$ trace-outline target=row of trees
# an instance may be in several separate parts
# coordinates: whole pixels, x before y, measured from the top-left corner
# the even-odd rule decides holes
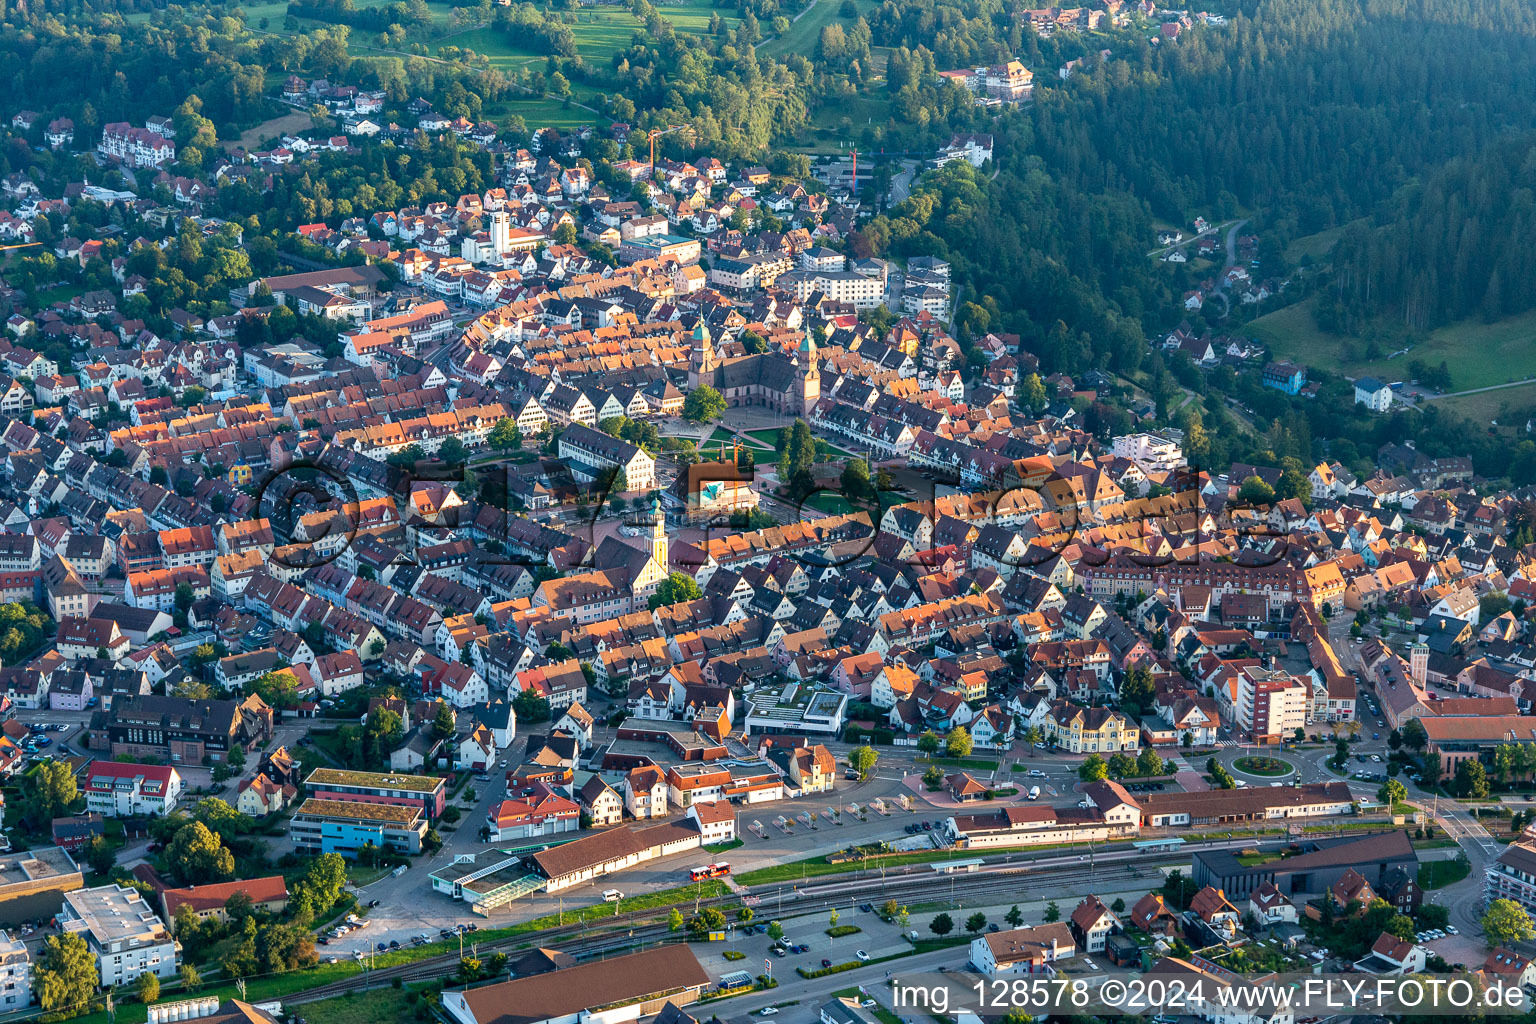
[[[1119,779],[1137,777],[1150,777],[1164,775],[1167,770],[1164,760],[1150,747],[1143,747],[1135,757],[1125,752],[1114,753],[1108,760],[1096,753],[1091,754],[1078,767],[1079,778],[1085,782],[1094,782],[1109,778]]]

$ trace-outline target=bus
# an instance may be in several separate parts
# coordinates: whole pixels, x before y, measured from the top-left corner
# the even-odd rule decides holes
[[[730,874],[730,864],[721,862],[690,870],[690,880],[695,881],[726,876]]]

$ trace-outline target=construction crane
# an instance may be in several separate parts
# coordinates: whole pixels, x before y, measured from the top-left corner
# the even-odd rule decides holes
[[[654,179],[656,150],[656,139],[663,136],[679,132],[687,132],[691,134],[696,134],[693,128],[688,125],[670,125],[664,129],[651,129],[646,133],[649,144],[649,178]]]

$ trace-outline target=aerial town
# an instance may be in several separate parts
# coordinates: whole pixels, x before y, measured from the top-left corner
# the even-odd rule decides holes
[[[1135,239],[1155,333],[1112,311],[1092,323],[1009,315],[941,226],[1023,156],[1016,121],[1123,68],[1230,29],[1226,15],[1111,2],[1016,12],[1014,56],[964,62],[929,76],[966,126],[926,148],[743,156],[648,115],[607,106],[587,124],[524,130],[367,78],[268,70],[263,96],[283,129],[224,137],[191,105],[129,121],[10,109],[0,219],[0,966],[6,1017],[218,1024],[688,1024],[783,1015],[788,1024],[979,1024],[979,1018],[1116,1013],[1106,983],[1140,977],[1201,987],[1202,999],[1139,1010],[1158,1024],[1298,1024],[1327,1016],[1260,999],[1242,1011],[1215,996],[1299,973],[1382,978],[1445,973],[1536,992],[1536,512],[1530,432],[1505,405],[1461,450],[1434,425],[1441,401],[1507,386],[1432,353],[1440,337],[1333,361],[1297,354],[1268,327],[1298,299],[1343,318],[1287,229],[1225,199]],[[996,979],[1060,979],[1104,1003],[976,1007],[902,982],[952,978],[956,1000]]]

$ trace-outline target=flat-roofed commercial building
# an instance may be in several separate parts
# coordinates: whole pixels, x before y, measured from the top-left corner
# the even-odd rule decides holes
[[[1267,882],[1273,884],[1283,896],[1326,892],[1348,871],[1354,871],[1377,891],[1388,886],[1390,873],[1399,868],[1409,880],[1417,876],[1418,858],[1405,829],[1370,834],[1305,840],[1299,843],[1300,850],[1282,858],[1276,850],[1273,859],[1255,863],[1245,863],[1231,850],[1201,850],[1194,853],[1191,874],[1195,884],[1220,889],[1228,899],[1244,899]]]
[[[0,925],[13,926],[53,915],[66,893],[84,887],[83,875],[69,853],[61,847],[53,846],[0,856]]]
[[[426,816],[435,819],[443,813],[446,801],[446,783],[442,778],[434,776],[418,776],[401,773],[377,773],[318,767],[305,781],[309,796],[330,800],[416,807]]]
[[[168,980],[178,974],[180,948],[165,925],[136,890],[116,885],[77,890],[66,894],[59,916],[61,932],[80,934],[97,960],[100,982],[103,987],[130,983],[146,972]]]
[[[311,798],[304,803],[289,821],[289,835],[299,852],[322,853],[336,852],[346,857],[355,857],[367,846],[398,853],[420,854],[427,827],[427,820],[420,807],[346,800]]]
[[[622,239],[618,255],[621,262],[626,264],[643,260],[671,258],[684,265],[697,263],[702,255],[702,246],[698,240],[669,234],[659,234],[648,236]]]

